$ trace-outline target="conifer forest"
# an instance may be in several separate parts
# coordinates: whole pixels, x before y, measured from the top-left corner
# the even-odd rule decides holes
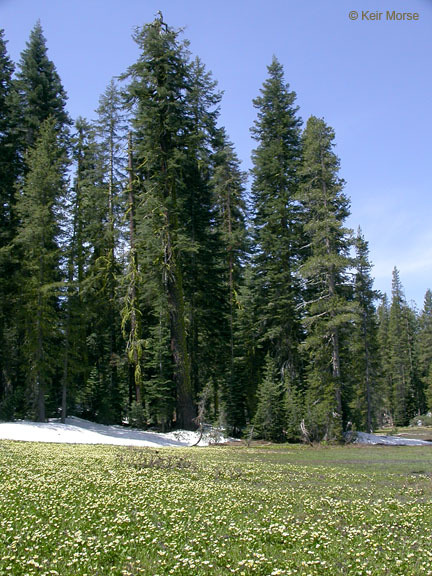
[[[193,429],[202,421],[226,427],[230,434],[240,436],[253,428],[255,436],[274,441],[341,439],[347,429],[370,431],[379,426],[401,426],[432,409],[432,292],[427,289],[422,311],[407,303],[398,269],[394,268],[390,298],[375,291],[367,238],[346,226],[351,206],[339,174],[340,161],[334,151],[335,133],[324,119],[313,116],[303,122],[292,90],[276,57],[270,62],[259,93],[250,95],[257,113],[251,131],[254,142],[251,174],[245,173],[226,129],[217,123],[222,96],[205,64],[191,53],[182,33],[168,26],[160,13],[153,22],[136,29],[133,38],[139,49],[139,59],[107,86],[93,119],[71,118],[66,109],[67,95],[49,52],[40,22],[36,24],[17,64],[8,56],[6,32],[0,34],[0,419],[45,419],[73,415],[103,423],[129,424],[166,430],[173,427]]]

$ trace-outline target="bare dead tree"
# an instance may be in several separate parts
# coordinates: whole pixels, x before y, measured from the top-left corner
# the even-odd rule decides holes
[[[211,387],[208,383],[204,388],[201,394],[200,400],[198,404],[198,412],[197,416],[193,420],[193,422],[198,425],[198,429],[200,434],[198,441],[190,447],[197,447],[202,438],[204,429],[204,423],[206,412],[206,406],[207,402],[210,397],[211,393]]]

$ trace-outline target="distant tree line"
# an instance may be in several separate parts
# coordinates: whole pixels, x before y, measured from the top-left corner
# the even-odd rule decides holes
[[[160,14],[153,22],[136,30],[134,37],[141,54],[120,79],[111,82],[101,97],[95,120],[71,119],[66,110],[66,94],[47,49],[40,22],[34,28],[16,68],[8,55],[2,30],[0,44],[0,419],[33,418],[38,421],[73,414],[105,423],[129,422],[138,426],[194,428],[199,404],[208,421],[226,425],[232,434],[242,434],[251,424],[261,437],[273,440],[299,440],[303,431],[310,440],[338,439],[349,426],[368,431],[382,424],[403,425],[432,406],[432,293],[428,289],[421,313],[408,306],[396,267],[393,274],[391,302],[374,290],[367,242],[359,229],[355,235],[345,224],[350,209],[334,148],[334,132],[322,119],[311,116],[303,129],[294,93],[285,81],[282,65],[274,58],[255,104],[257,115],[251,131],[255,142],[250,192],[236,152],[218,118],[221,97],[214,80],[199,58],[192,58],[180,33],[167,25]]]

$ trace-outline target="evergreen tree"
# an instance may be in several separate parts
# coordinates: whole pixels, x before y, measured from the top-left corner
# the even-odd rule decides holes
[[[91,348],[88,344],[94,340],[88,341],[91,313],[86,300],[86,280],[95,236],[99,238],[101,234],[100,226],[94,231],[94,222],[98,222],[100,203],[93,206],[95,199],[94,189],[101,184],[102,172],[93,127],[84,119],[80,117],[75,122],[75,133],[72,140],[72,148],[75,171],[73,185],[70,196],[70,230],[67,254],[68,263],[67,314],[72,329],[68,329],[68,338],[66,345],[67,365],[71,364],[68,380],[64,373],[64,385],[74,384],[73,397],[78,404],[81,414],[95,419],[97,408],[92,409],[87,384],[92,366],[89,356]]]
[[[392,388],[392,411],[395,425],[407,425],[410,418],[415,414],[415,386],[414,357],[414,320],[413,315],[407,304],[397,268],[393,269],[392,284],[392,297],[389,320],[389,337],[390,373]]]
[[[146,318],[143,339],[157,348],[148,348],[144,386],[157,404],[154,383],[159,382],[160,394],[167,395],[166,365],[155,373],[156,358],[166,358],[166,333],[170,334],[173,375],[177,390],[177,422],[190,427],[194,413],[193,399],[205,388],[211,389],[212,416],[216,417],[223,409],[226,393],[226,367],[229,360],[229,327],[224,245],[218,219],[214,174],[217,162],[215,151],[220,133],[216,128],[220,95],[215,90],[215,83],[198,58],[190,63],[186,45],[179,41],[177,32],[169,28],[160,17],[155,22],[139,31],[135,37],[143,52],[140,61],[129,69],[130,82],[128,93],[134,108],[134,155],[136,190],[138,200],[137,227],[139,265],[144,283],[141,311]]]
[[[92,277],[92,282],[98,286],[99,301],[104,303],[98,313],[99,323],[99,332],[103,335],[104,345],[101,362],[106,368],[107,390],[113,416],[117,420],[121,420],[122,405],[119,374],[120,318],[116,297],[120,267],[117,260],[116,247],[122,234],[124,225],[121,220],[127,210],[124,194],[127,161],[126,146],[126,123],[123,100],[119,89],[115,82],[111,81],[101,98],[97,111],[96,132],[99,138],[99,150],[101,154],[103,178],[101,182],[101,192],[100,196],[102,229],[101,237],[95,240],[95,253],[99,254]]]
[[[214,193],[212,177],[215,169],[214,150],[218,136],[216,125],[220,95],[216,90],[216,83],[197,57],[188,68],[189,84],[187,95],[187,114],[189,122],[189,129],[183,174],[184,182],[181,197],[182,202],[179,212],[179,223],[194,249],[185,252],[182,259],[182,268],[188,329],[188,347],[191,363],[191,381],[195,396],[208,386],[211,392],[209,401],[214,419],[222,412],[226,393],[226,370],[229,359],[229,328],[224,256],[225,250],[219,229],[215,224],[218,209],[214,205]]]
[[[377,316],[378,328],[377,335],[379,358],[378,394],[380,399],[379,403],[378,426],[393,425],[392,400],[393,396],[391,374],[391,366],[389,350],[389,330],[390,308],[387,295],[383,294],[377,310]]]
[[[276,363],[268,354],[266,358],[263,378],[258,386],[257,395],[258,402],[256,412],[253,421],[254,429],[261,438],[272,441],[280,441],[284,439],[284,430],[286,422],[286,414],[284,408],[284,391],[283,382],[277,369]]]
[[[254,276],[252,267],[249,263],[245,269],[244,282],[240,287],[238,295],[238,309],[235,317],[234,328],[235,337],[234,342],[234,365],[235,385],[232,390],[233,396],[233,406],[235,419],[233,423],[234,433],[238,434],[244,426],[251,421],[256,410],[257,405],[256,390],[262,375],[262,350],[259,338],[259,318],[258,313],[259,307],[257,301],[258,297],[254,287]]]
[[[54,389],[56,371],[58,366],[59,338],[59,283],[61,279],[59,241],[59,216],[60,204],[65,194],[66,159],[57,135],[54,120],[48,118],[40,128],[39,137],[34,148],[30,150],[27,161],[28,171],[21,196],[18,203],[18,211],[20,222],[15,245],[22,257],[20,307],[22,314],[21,320],[25,328],[25,356],[22,360],[26,366],[28,384],[34,393],[35,412],[37,421],[44,421],[46,416],[45,403],[45,396],[51,393],[58,398],[58,390]]]
[[[120,318],[115,296],[118,268],[115,256],[116,231],[114,208],[122,191],[119,182],[115,177],[110,143],[96,138],[97,132],[96,128],[80,117],[76,123],[77,134],[74,140],[74,154],[76,166],[73,201],[73,229],[71,251],[73,275],[77,289],[71,296],[76,304],[75,324],[76,353],[80,350],[81,364],[75,377],[77,385],[77,400],[85,414],[104,422],[117,422],[121,421],[122,405],[118,376],[119,356],[117,352],[120,334]]]
[[[65,252],[66,267],[65,276],[67,280],[65,300],[65,342],[62,385],[62,420],[66,417],[68,407],[78,402],[83,415],[94,417],[94,413],[88,409],[88,403],[84,399],[85,383],[89,375],[89,363],[87,341],[87,332],[88,312],[84,300],[84,282],[92,244],[87,242],[87,222],[93,217],[92,202],[88,200],[88,190],[95,186],[102,174],[97,169],[95,136],[90,124],[80,116],[75,123],[76,132],[72,139],[72,158],[75,170],[73,185],[68,193],[69,213]]]
[[[17,132],[18,116],[16,93],[12,77],[14,70],[14,66],[7,53],[3,30],[0,29],[0,248],[5,246],[12,240],[16,226],[16,218],[14,213],[15,203],[15,193],[16,183],[19,173],[19,161],[17,151]]]
[[[25,387],[28,380],[28,367],[22,358],[28,358],[29,331],[23,315],[23,302],[21,297],[17,295],[25,283],[23,279],[29,274],[29,268],[25,269],[25,259],[18,249],[20,243],[17,230],[20,226],[19,235],[22,239],[22,224],[19,212],[29,195],[29,191],[24,191],[24,177],[31,168],[34,172],[34,165],[30,168],[29,162],[35,153],[33,149],[36,144],[42,126],[48,121],[56,132],[57,144],[62,147],[64,157],[67,141],[67,127],[69,119],[64,107],[66,97],[58,75],[52,62],[48,59],[45,39],[39,22],[32,31],[26,50],[22,53],[17,76],[12,93],[12,107],[9,107],[10,117],[14,118],[13,145],[15,160],[11,161],[10,154],[3,154],[10,177],[14,171],[16,182],[15,186],[8,186],[8,208],[12,226],[9,237],[10,246],[6,251],[6,257],[11,295],[7,300],[10,309],[8,310],[9,326],[7,331],[10,342],[9,361],[12,387],[21,399],[17,408],[19,415],[24,416],[26,412],[26,400]],[[52,397],[51,401],[57,403],[58,399]],[[42,413],[42,399],[39,406]]]
[[[253,284],[256,294],[254,299],[257,308],[254,314],[259,324],[257,328],[258,344],[261,350],[261,362],[268,351],[274,357],[279,370],[283,370],[291,382],[298,384],[302,378],[302,366],[298,349],[303,337],[300,316],[301,287],[298,269],[301,258],[302,237],[301,224],[301,206],[297,199],[299,178],[298,173],[301,153],[300,136],[301,121],[297,115],[298,109],[295,105],[296,94],[289,89],[289,85],[285,83],[283,69],[278,60],[274,58],[268,69],[268,77],[261,90],[261,95],[254,100],[254,105],[257,110],[257,118],[251,131],[253,137],[258,144],[252,155],[253,164],[252,203],[253,225],[252,238],[255,248],[252,261],[254,276]]]
[[[298,442],[301,438],[301,423],[303,419],[304,411],[304,406],[303,391],[298,384],[292,382],[288,379],[284,379],[285,385],[284,401],[285,415],[285,425],[284,427],[286,439],[291,442]]]
[[[123,297],[124,302],[121,310],[122,328],[123,335],[126,341],[126,351],[128,360],[129,384],[129,405],[136,404],[136,410],[142,410],[142,372],[141,368],[143,347],[144,342],[141,333],[141,312],[139,308],[139,292],[141,277],[138,261],[136,219],[136,198],[133,155],[132,133],[128,133],[128,191],[127,218],[129,227],[126,273],[122,283],[122,287],[125,293]]]
[[[186,252],[192,249],[183,232],[179,218],[181,207],[184,178],[182,173],[187,157],[187,139],[190,123],[187,113],[187,94],[190,89],[186,46],[178,38],[179,33],[167,26],[160,15],[154,22],[136,31],[134,38],[141,51],[138,61],[128,69],[129,83],[128,90],[129,98],[134,107],[133,123],[135,130],[137,177],[139,181],[140,231],[147,258],[158,264],[150,269],[151,281],[157,291],[165,296],[168,304],[170,338],[177,395],[176,406],[177,425],[191,429],[195,414],[185,319],[185,303],[182,261]]]
[[[238,159],[231,142],[228,141],[225,131],[221,130],[218,144],[215,151],[213,181],[215,202],[217,213],[217,224],[223,248],[222,259],[228,303],[229,348],[227,378],[226,405],[226,414],[227,422],[234,432],[238,432],[245,426],[246,402],[245,379],[241,377],[243,370],[236,370],[236,357],[242,345],[241,338],[236,329],[240,301],[239,293],[244,281],[244,266],[246,257],[247,247],[245,190],[246,175],[241,171]]]
[[[355,243],[355,269],[354,300],[357,305],[357,314],[355,318],[353,334],[351,340],[352,362],[353,366],[352,373],[355,380],[355,384],[351,406],[353,420],[359,428],[371,432],[375,424],[378,399],[377,394],[378,359],[377,322],[374,303],[379,294],[373,289],[373,279],[371,275],[372,266],[369,260],[368,243],[364,238],[359,227]]]
[[[16,211],[16,195],[17,181],[21,171],[18,149],[17,131],[19,115],[17,103],[17,96],[12,77],[14,66],[7,53],[3,30],[0,30],[0,412],[4,412],[5,417],[13,417],[14,397],[17,372],[16,357],[17,344],[13,302],[16,291],[15,278],[16,263],[11,254],[10,245],[16,233],[17,222]]]
[[[115,289],[113,285],[115,273],[115,248],[121,232],[125,233],[124,215],[126,202],[124,184],[127,179],[127,156],[126,152],[127,132],[127,125],[123,99],[121,91],[113,79],[101,97],[96,111],[98,115],[95,125],[95,129],[100,145],[100,150],[102,157],[104,176],[104,182],[106,190],[106,224],[105,241],[107,245],[108,271],[110,278],[110,293],[114,293]]]
[[[301,172],[302,179],[300,197],[305,209],[305,227],[310,253],[300,270],[306,287],[305,315],[304,322],[306,330],[305,350],[308,354],[308,419],[328,438],[341,436],[343,426],[349,415],[345,405],[347,374],[343,373],[341,358],[341,335],[353,318],[353,312],[347,275],[351,262],[349,255],[351,231],[343,226],[349,212],[349,201],[342,191],[344,183],[338,176],[339,160],[333,151],[334,131],[322,120],[311,116],[303,135],[303,160]]]
[[[421,395],[419,409],[420,413],[424,413],[425,409],[423,398],[424,393],[427,397],[427,408],[432,411],[432,290],[427,290],[424,300],[424,304],[422,312],[420,316],[420,326],[418,338],[418,359],[419,375],[421,383]]]
[[[42,123],[49,118],[53,120],[56,131],[62,135],[62,143],[65,135],[65,127],[71,123],[65,108],[66,100],[66,94],[54,64],[48,57],[46,42],[40,21],[39,20],[31,32],[26,48],[22,53],[19,65],[19,71],[17,77],[17,81],[23,118],[23,128],[24,134],[23,145],[24,149],[33,145],[37,138]]]

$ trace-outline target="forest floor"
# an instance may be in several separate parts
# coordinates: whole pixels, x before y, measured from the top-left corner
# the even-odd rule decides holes
[[[179,575],[188,576],[237,574],[241,576],[312,575],[395,576],[432,575],[432,446],[372,446],[362,445],[313,447],[286,445],[222,446],[156,449],[118,446],[36,443],[2,440],[0,446],[0,575],[91,576]]]

